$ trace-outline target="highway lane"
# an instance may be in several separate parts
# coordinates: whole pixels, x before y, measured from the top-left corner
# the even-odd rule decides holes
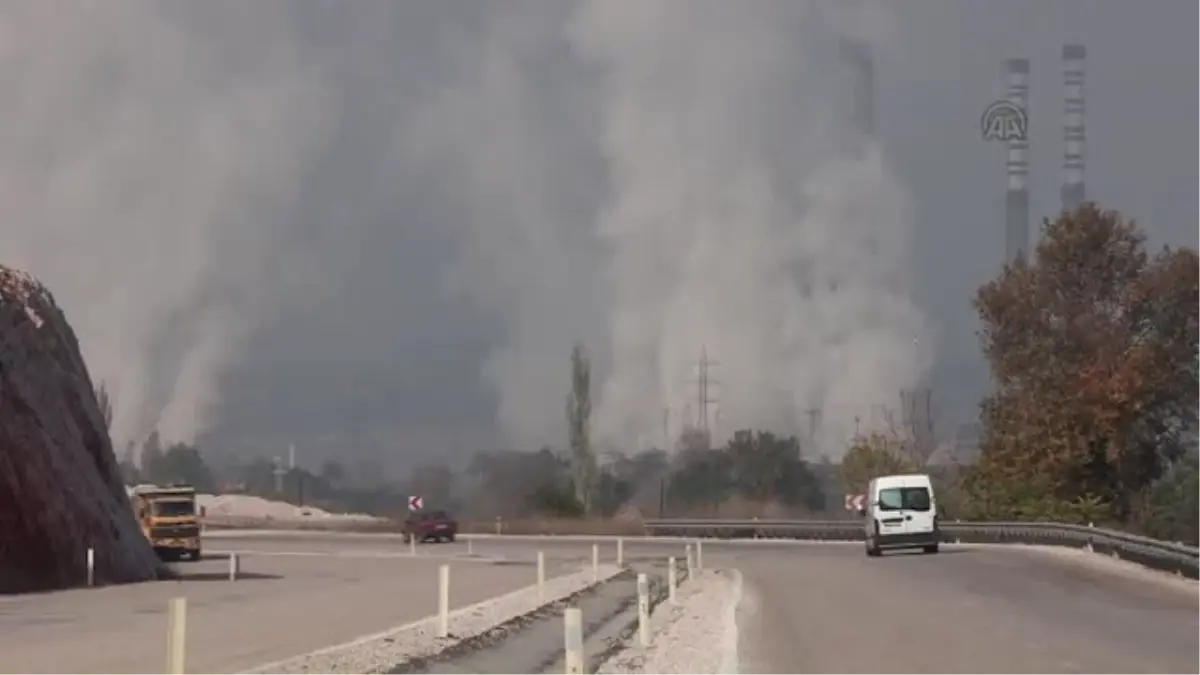
[[[232,583],[227,580],[227,560],[215,559],[173,565],[184,574],[183,580],[29,595],[0,597],[0,672],[161,672],[165,665],[166,608],[169,597],[188,597],[188,669],[192,672],[234,672],[356,638],[433,615],[437,607],[437,566],[448,561],[452,565],[451,602],[453,608],[473,603],[536,583],[536,570],[531,559],[496,564],[426,554],[427,547],[414,559],[371,543],[337,542],[331,546],[307,547],[300,543],[275,547],[277,555],[247,555],[241,564],[246,578]],[[244,550],[273,548],[270,541],[242,540],[235,547]],[[554,558],[547,563],[549,578],[573,571]],[[210,540],[209,549],[221,548],[224,541]],[[308,555],[315,552],[337,551],[342,555]]]
[[[858,546],[813,546],[790,552],[735,553],[725,564],[737,565],[743,573],[743,597],[738,614],[742,671],[770,673],[851,672],[1162,673],[1196,673],[1200,667],[1196,583],[1138,569],[1080,552],[1055,552],[1023,547],[945,547],[939,555],[897,554],[869,560]]]
[[[1197,583],[1081,551],[1016,546],[946,545],[937,556],[896,553],[869,560],[858,543],[705,541],[704,566],[741,569],[745,595],[738,611],[742,672],[1197,672],[1200,667],[1199,607]],[[538,550],[562,565],[590,561],[592,539],[484,538],[472,542],[473,554],[532,561]],[[684,556],[684,542],[624,539],[625,560],[633,562]],[[466,553],[465,542],[419,546],[422,555]],[[615,559],[616,541],[599,539],[603,560]]]

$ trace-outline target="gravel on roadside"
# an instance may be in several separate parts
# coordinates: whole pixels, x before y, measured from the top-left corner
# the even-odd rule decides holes
[[[382,673],[407,660],[432,656],[459,642],[485,633],[493,627],[534,611],[544,605],[568,596],[593,585],[593,572],[589,564],[584,570],[546,580],[543,598],[539,599],[536,585],[449,612],[450,638],[437,638],[438,616],[434,616],[380,633],[363,637],[352,642],[327,648],[281,661],[263,665],[250,671],[254,673]],[[620,573],[623,568],[612,564],[604,564],[599,567],[599,581],[604,581]]]
[[[651,616],[651,647],[643,648],[636,643],[636,632],[630,643],[603,663],[596,672],[605,674],[666,673],[690,674],[736,672],[737,629],[733,619],[741,591],[740,574],[735,570],[702,570],[693,572],[693,577],[677,589],[677,605],[663,602]]]

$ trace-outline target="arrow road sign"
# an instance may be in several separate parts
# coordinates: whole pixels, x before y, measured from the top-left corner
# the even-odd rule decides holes
[[[423,508],[423,498],[417,495],[413,495],[408,498],[408,506],[411,511],[415,511],[419,510]]]
[[[844,498],[844,508],[849,511],[857,511],[863,508],[866,500],[866,496],[861,494],[846,494]]]

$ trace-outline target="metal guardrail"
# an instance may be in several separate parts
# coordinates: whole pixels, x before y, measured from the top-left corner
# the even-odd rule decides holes
[[[971,543],[1008,543],[1054,545],[1087,548],[1157,569],[1175,572],[1193,578],[1200,578],[1200,548],[1180,543],[1163,541],[1106,528],[1047,522],[984,522],[951,521],[938,523],[943,541]],[[861,541],[866,538],[862,520],[795,520],[659,519],[644,521],[645,533],[650,536],[683,536],[721,538],[763,538],[844,541]]]

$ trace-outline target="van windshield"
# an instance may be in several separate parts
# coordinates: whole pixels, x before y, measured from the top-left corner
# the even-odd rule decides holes
[[[904,487],[900,488],[886,488],[879,491],[879,509],[883,511],[900,510],[929,511],[931,507],[931,500],[929,490],[924,487]]]

